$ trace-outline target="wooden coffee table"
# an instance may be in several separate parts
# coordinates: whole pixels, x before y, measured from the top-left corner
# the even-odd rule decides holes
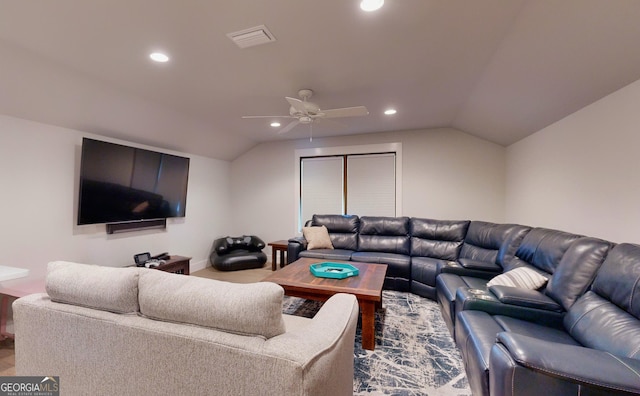
[[[286,295],[321,301],[325,301],[337,293],[348,293],[356,296],[362,317],[362,345],[364,349],[374,350],[375,344],[375,311],[382,306],[382,289],[387,269],[387,264],[378,264],[354,262],[347,262],[359,269],[359,275],[343,279],[320,278],[311,274],[309,268],[311,264],[328,261],[337,262],[333,260],[302,258],[273,273],[263,280],[276,283],[283,287]]]

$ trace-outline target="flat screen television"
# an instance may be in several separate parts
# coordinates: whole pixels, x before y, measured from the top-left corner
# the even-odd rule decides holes
[[[111,143],[83,137],[81,158],[77,225],[127,222],[145,220],[162,219],[185,216],[189,167],[189,158]]]

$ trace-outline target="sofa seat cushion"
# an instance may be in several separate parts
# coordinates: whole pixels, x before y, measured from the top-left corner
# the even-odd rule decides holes
[[[509,316],[495,315],[491,318],[497,322],[504,331],[540,339],[545,341],[570,345],[580,346],[580,343],[572,337],[563,329],[550,327],[528,321],[515,318]]]
[[[409,279],[410,275],[410,267],[411,257],[406,255],[392,253],[372,252],[368,252],[354,252],[351,257],[352,262],[353,261],[369,263],[386,264],[388,265],[387,273],[387,277],[399,277]]]
[[[491,350],[499,333],[506,332],[511,332],[528,336],[551,342],[568,345],[581,345],[565,331],[505,316],[493,316],[485,312],[469,310],[458,313],[456,320],[455,341],[462,355],[471,389],[473,394],[484,395],[489,395],[489,361]]]
[[[299,257],[311,258],[332,260],[347,261],[351,260],[351,257],[354,252],[353,250],[339,249],[317,249],[313,250],[304,250],[300,252]]]
[[[249,284],[239,284],[174,274],[152,270],[140,272],[139,287],[140,313],[152,319],[197,325],[243,335],[261,336],[267,339],[284,333],[286,329],[282,315],[282,303],[284,292],[281,286],[274,283],[264,282]]]
[[[439,267],[446,265],[447,261],[433,258],[423,257],[411,257],[411,277],[412,281],[416,281],[430,286],[435,287],[436,282],[436,278],[439,272]]]
[[[365,262],[387,264],[405,266],[409,266],[411,259],[411,257],[407,255],[391,253],[373,252],[354,252],[352,255],[352,261]]]
[[[119,313],[129,313],[139,311],[138,298],[138,277],[141,270],[135,267],[123,268],[108,267],[60,261],[48,263],[48,271],[46,279],[46,290],[52,301],[82,306],[107,311]]]

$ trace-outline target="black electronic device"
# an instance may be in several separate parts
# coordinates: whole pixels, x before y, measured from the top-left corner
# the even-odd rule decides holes
[[[151,259],[160,260],[166,260],[170,258],[170,254],[169,256],[168,252],[164,252],[157,255],[151,257]]]
[[[144,266],[146,262],[150,260],[151,256],[149,252],[144,253],[135,254],[134,257],[134,262],[135,262],[137,266]]]
[[[138,267],[143,267],[152,268],[165,263],[170,257],[169,252],[164,252],[157,255],[153,256],[148,252],[136,254],[134,256],[134,261]]]
[[[185,216],[185,212],[189,166],[189,158],[183,157],[86,138],[82,142],[77,225],[90,224],[128,222],[134,222]]]

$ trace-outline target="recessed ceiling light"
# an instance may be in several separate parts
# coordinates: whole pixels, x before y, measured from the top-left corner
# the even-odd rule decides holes
[[[383,6],[384,2],[384,0],[362,0],[360,4],[360,8],[365,11],[369,12],[374,11],[379,9]]]
[[[149,55],[150,58],[154,61],[163,63],[168,61],[170,59],[169,58],[166,54],[158,52],[154,52]]]
[[[387,115],[393,115],[397,113],[398,112],[394,109],[388,109],[384,111],[384,114]]]
[[[282,125],[278,122],[273,122],[269,125],[272,127],[278,127]]]

